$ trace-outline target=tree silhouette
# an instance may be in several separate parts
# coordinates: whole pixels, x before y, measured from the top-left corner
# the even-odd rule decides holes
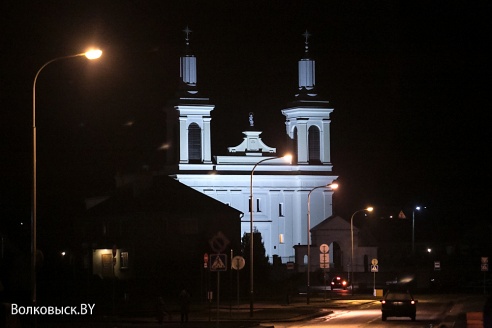
[[[263,289],[268,286],[269,278],[271,269],[271,265],[268,261],[268,256],[266,256],[266,250],[263,243],[261,233],[255,231],[253,234],[253,265],[254,273],[253,271],[255,293]],[[245,233],[242,238],[241,243],[241,249],[243,256],[245,260],[245,274],[249,280],[250,274],[250,233]]]

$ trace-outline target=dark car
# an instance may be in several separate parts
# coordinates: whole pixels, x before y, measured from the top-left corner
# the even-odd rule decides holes
[[[348,287],[349,283],[345,278],[339,275],[335,276],[334,276],[331,281],[331,289],[340,288],[345,289]]]
[[[403,289],[389,289],[386,293],[381,301],[382,309],[382,321],[386,321],[387,317],[410,317],[414,322],[416,318],[416,305],[418,301],[414,299],[413,295],[407,290]]]

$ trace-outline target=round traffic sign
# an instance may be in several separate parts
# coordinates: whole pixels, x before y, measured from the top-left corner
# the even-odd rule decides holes
[[[236,270],[240,270],[244,268],[245,264],[245,259],[241,256],[236,256],[232,259],[231,264],[232,268]]]
[[[376,259],[372,259],[371,264],[373,265],[377,265],[378,264],[378,260]]]
[[[322,253],[324,254],[328,253],[329,249],[329,246],[326,244],[322,244],[320,247],[321,254]]]

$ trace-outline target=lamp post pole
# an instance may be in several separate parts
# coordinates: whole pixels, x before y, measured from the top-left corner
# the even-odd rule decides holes
[[[254,280],[253,275],[254,271],[253,266],[254,261],[253,260],[254,251],[253,220],[253,214],[254,210],[253,203],[253,175],[255,170],[257,166],[264,162],[277,159],[276,157],[270,157],[259,161],[253,167],[250,176],[250,198],[249,202],[250,218],[250,274],[250,317],[253,317],[254,305]],[[292,159],[291,155],[287,155],[281,158],[289,161]]]
[[[307,258],[308,256],[307,263],[307,281],[306,300],[307,304],[310,304],[310,262],[311,256],[310,251],[311,245],[310,230],[311,215],[310,217],[310,201],[311,193],[315,190],[321,188],[330,188],[333,190],[338,188],[338,184],[334,183],[330,184],[321,186],[318,186],[310,190],[308,194],[307,203]]]
[[[412,211],[412,255],[416,254],[415,253],[415,210],[420,211],[420,206],[416,206]]]
[[[354,293],[355,284],[354,273],[354,247],[353,226],[353,220],[355,216],[357,213],[366,211],[371,212],[373,211],[373,207],[367,207],[369,208],[362,209],[357,211],[352,214],[350,222],[351,236],[351,273],[350,278],[352,289],[352,296]]]
[[[33,165],[32,170],[32,201],[31,234],[31,300],[33,305],[36,305],[37,299],[36,287],[37,282],[36,275],[37,240],[37,146],[36,123],[36,85],[38,77],[44,68],[50,64],[57,61],[78,57],[85,56],[90,60],[99,58],[103,53],[99,50],[91,50],[87,52],[55,58],[47,62],[40,67],[37,72],[34,79],[32,91],[32,129],[33,133],[32,152]]]

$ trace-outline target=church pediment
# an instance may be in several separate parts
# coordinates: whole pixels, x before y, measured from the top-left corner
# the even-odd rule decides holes
[[[276,148],[269,147],[263,142],[260,136],[261,131],[242,131],[245,136],[242,143],[240,145],[233,147],[228,147],[228,151],[231,153],[243,152],[246,153],[276,153]]]

